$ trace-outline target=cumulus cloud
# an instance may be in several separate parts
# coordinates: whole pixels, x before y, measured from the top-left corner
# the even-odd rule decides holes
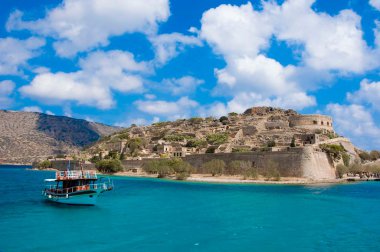
[[[201,116],[221,116],[226,115],[231,112],[242,113],[248,108],[255,106],[265,106],[280,107],[294,109],[302,109],[302,108],[316,105],[316,101],[315,97],[311,96],[301,92],[296,93],[290,93],[283,96],[277,96],[270,98],[264,96],[256,93],[241,93],[237,94],[234,98],[226,103],[226,104],[219,102],[206,106],[199,109]]]
[[[9,108],[13,102],[13,99],[10,98],[10,96],[13,92],[15,88],[15,83],[11,81],[7,80],[0,82],[0,108],[3,109]]]
[[[160,87],[175,95],[191,94],[192,93],[196,90],[198,86],[204,83],[204,81],[193,77],[191,76],[186,76],[179,78],[165,79],[161,82]]]
[[[39,38],[33,37],[24,40],[13,38],[7,37],[9,38],[0,38],[0,75],[18,75],[22,74],[21,67],[25,66],[28,60],[38,55],[39,53],[38,49],[45,45],[45,41]]]
[[[378,136],[380,135],[380,128],[376,125],[372,116],[370,112],[364,106],[360,105],[350,104],[352,105],[328,104],[326,111],[333,116],[334,120],[334,127],[337,132],[351,139],[353,142],[355,144],[362,148],[369,149],[375,149],[379,147],[380,141]]]
[[[350,102],[360,104],[368,104],[372,105],[373,109],[380,110],[380,82],[371,82],[366,79],[365,79],[361,81],[359,90],[353,93],[349,93],[347,94],[347,98]]]
[[[363,38],[363,33],[361,29],[361,18],[351,10],[344,10],[334,16],[323,13],[316,13],[311,7],[315,0],[307,0],[303,1],[295,0],[288,0],[281,6],[272,5],[268,4],[265,11],[268,12],[275,27],[274,33],[277,39],[289,42],[291,44],[299,44],[305,47],[301,55],[305,64],[317,70],[333,70],[346,72],[361,73],[375,66],[376,61]]]
[[[155,60],[158,65],[162,65],[166,63],[170,60],[175,57],[187,47],[201,46],[202,44],[201,40],[197,37],[193,36],[188,36],[178,33],[173,33],[169,34],[164,34],[153,36],[150,39],[155,51],[156,58]]]
[[[57,54],[65,57],[74,55],[78,52],[85,51],[101,46],[106,46],[109,42],[109,38],[127,33],[139,32],[147,34],[153,34],[156,32],[158,23],[166,21],[170,14],[169,4],[169,0],[146,0],[142,1],[130,0],[96,0],[92,1],[82,0],[64,0],[62,4],[50,10],[48,10],[45,17],[41,19],[33,21],[24,21],[22,12],[18,10],[14,11],[10,16],[6,25],[8,31],[26,29],[41,35],[55,38],[57,40],[54,44]]]
[[[333,75],[359,74],[380,66],[377,58],[380,54],[378,49],[369,48],[363,38],[359,16],[351,10],[344,10],[334,16],[314,11],[312,7],[315,0],[289,0],[280,5],[273,1],[262,2],[262,10],[255,10],[250,2],[242,6],[224,5],[209,10],[204,13],[201,22],[200,37],[205,40],[213,48],[214,52],[222,56],[226,62],[226,67],[214,70],[219,84],[214,93],[219,94],[232,94],[232,100],[224,106],[229,111],[233,103],[241,107],[255,105],[259,99],[259,104],[271,104],[283,107],[287,106],[300,109],[317,104],[315,98],[308,95],[308,91],[315,90],[322,81],[331,80]],[[283,65],[275,59],[267,57],[266,52],[273,39],[284,41],[299,58],[299,62],[294,65]],[[237,99],[243,95],[253,96],[250,105],[246,104],[243,99]],[[294,102],[289,101],[288,94],[294,94]],[[305,81],[305,76],[314,76]],[[302,97],[301,102],[297,104],[297,99]]]
[[[258,12],[253,9],[252,5],[249,1],[247,4],[239,6],[223,5],[209,10],[204,13],[201,21],[202,25],[200,36],[210,44],[216,53],[224,55],[227,58],[231,57],[256,56],[261,49],[266,49],[269,45],[269,39],[273,32],[273,26],[267,16],[262,13]]]
[[[293,66],[284,67],[274,59],[268,58],[262,55],[258,55],[257,57],[239,57],[228,60],[227,67],[216,71],[216,75],[221,88],[224,93],[226,89],[231,89],[231,91],[245,92],[250,91],[259,93],[266,96],[279,95],[297,91],[298,89],[297,84],[289,79],[295,70]]]
[[[380,11],[380,0],[370,0],[369,2],[371,6],[372,6],[376,9]]]
[[[143,85],[143,81],[139,74],[150,72],[147,62],[136,62],[131,53],[116,50],[105,52],[100,51],[89,54],[87,58],[80,60],[79,64],[81,68],[79,71],[66,73],[64,72],[51,73],[51,72],[39,74],[34,78],[30,84],[20,88],[20,92],[24,95],[41,101],[48,104],[61,104],[67,101],[75,102],[80,105],[94,106],[101,109],[108,109],[114,106],[115,102],[112,96],[112,91],[117,91],[125,93],[142,91]]]
[[[134,103],[140,111],[153,115],[158,116],[163,116],[169,119],[173,119],[184,118],[189,117],[194,109],[198,107],[199,104],[195,101],[190,99],[187,97],[183,97],[176,101],[151,100],[145,101],[143,100],[139,100]]]
[[[36,106],[27,106],[23,108],[22,107],[22,111],[29,112],[33,112],[42,113],[42,109],[40,107]]]

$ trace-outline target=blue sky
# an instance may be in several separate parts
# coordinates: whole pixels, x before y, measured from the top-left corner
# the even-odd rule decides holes
[[[34,111],[86,119],[113,125],[128,126],[132,123],[141,124],[199,116],[220,116],[230,112],[242,112],[248,107],[264,105],[294,109],[302,113],[325,113],[334,117],[337,133],[348,137],[361,148],[374,149],[380,147],[380,76],[380,0],[283,0],[279,1],[165,0],[81,0],[39,1],[3,0],[0,15],[0,109]]]

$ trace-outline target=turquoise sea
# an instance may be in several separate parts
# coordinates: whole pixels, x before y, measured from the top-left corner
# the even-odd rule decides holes
[[[99,198],[97,206],[62,206],[44,202],[41,197],[43,179],[53,177],[53,172],[31,171],[21,167],[1,166],[0,171],[0,251],[169,251],[380,251],[380,182],[370,182],[339,185],[301,186],[277,185],[234,185],[179,182],[140,178],[114,178],[115,190],[104,194]]]

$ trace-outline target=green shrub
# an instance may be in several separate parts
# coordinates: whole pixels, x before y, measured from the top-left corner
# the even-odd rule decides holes
[[[266,180],[272,180],[279,181],[281,179],[279,169],[278,171],[279,164],[271,160],[270,159],[267,163],[266,168],[264,174]]]
[[[199,117],[192,117],[194,118],[190,118],[189,121],[191,124],[201,124],[199,123],[203,122],[204,119]]]
[[[216,134],[211,134],[207,135],[206,139],[209,144],[215,145],[219,145],[224,143],[227,142],[228,138],[228,134],[226,133],[214,133]]]
[[[210,173],[213,175],[211,176],[219,175],[223,174],[225,167],[226,166],[224,161],[222,160],[214,159],[212,160],[207,162],[202,165],[202,171],[206,173]]]
[[[227,121],[227,123],[229,119],[227,119],[229,118],[225,116],[221,116],[219,119],[219,121],[223,123],[225,121]]]
[[[101,160],[101,157],[99,156],[93,156],[89,161],[92,163],[96,163]]]
[[[349,172],[355,174],[359,173],[359,174],[364,172],[364,168],[363,165],[358,162],[356,162],[352,163],[349,167]]]
[[[272,148],[270,147],[275,147],[276,146],[276,142],[274,140],[270,140],[269,142],[268,140],[267,147]]]
[[[204,148],[206,148],[208,145],[206,140],[200,139],[191,139],[193,140],[188,140],[186,146],[187,147]]]
[[[108,159],[106,160],[102,160],[97,162],[95,166],[96,166],[97,170],[104,173],[113,173],[118,172],[123,170],[120,160],[112,159]]]
[[[340,165],[337,165],[336,170],[336,175],[338,178],[342,178],[344,174],[348,173],[349,169],[348,167],[342,164],[338,164]]]
[[[290,147],[296,147],[295,141],[295,137],[293,135],[291,142]]]
[[[188,163],[179,158],[174,158],[170,159],[157,159],[149,161],[143,164],[143,167],[142,167],[144,171],[150,174],[158,174],[158,177],[161,178],[169,176],[175,174],[183,179],[187,177],[192,173],[193,169],[193,167]]]
[[[369,155],[370,155],[370,159],[374,161],[378,159],[380,159],[380,151],[372,150]]]
[[[231,112],[227,114],[229,115],[227,116],[233,117],[238,115],[239,114],[235,112]]]
[[[257,179],[258,177],[258,172],[256,168],[252,167],[251,167],[248,169],[243,171],[243,179],[254,178],[252,179]]]
[[[339,159],[341,157],[342,153],[346,152],[343,146],[342,145],[332,144],[321,144],[320,147],[324,152],[328,153],[331,157],[335,159]]]
[[[205,153],[215,153],[215,150],[218,148],[214,146],[209,146],[211,147],[208,147]]]
[[[48,160],[45,160],[43,161],[39,163],[38,162],[37,168],[40,169],[45,169],[50,168],[52,167],[52,163]]]
[[[226,166],[225,173],[229,175],[236,175],[243,174],[243,173],[251,168],[252,168],[252,166],[251,162],[247,161],[237,160],[233,160],[235,161],[232,161]]]
[[[343,162],[346,167],[348,167],[350,164],[350,155],[348,153],[344,152],[343,151],[342,156]]]
[[[232,148],[232,152],[235,153],[247,152],[251,151],[250,148],[246,147],[234,147],[236,148]]]
[[[128,132],[124,132],[122,133],[121,133],[118,135],[120,139],[129,139],[129,133]]]
[[[371,157],[369,153],[365,151],[363,151],[359,153],[359,157],[360,157],[362,161],[367,161],[371,160]]]

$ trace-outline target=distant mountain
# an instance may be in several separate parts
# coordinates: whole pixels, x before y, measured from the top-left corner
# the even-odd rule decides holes
[[[122,130],[122,128],[110,126],[94,122],[62,116],[56,116],[32,112],[21,112],[0,110],[0,163],[29,163],[39,158],[44,158],[53,155],[71,153],[76,153],[85,146],[93,143],[101,138]]]

